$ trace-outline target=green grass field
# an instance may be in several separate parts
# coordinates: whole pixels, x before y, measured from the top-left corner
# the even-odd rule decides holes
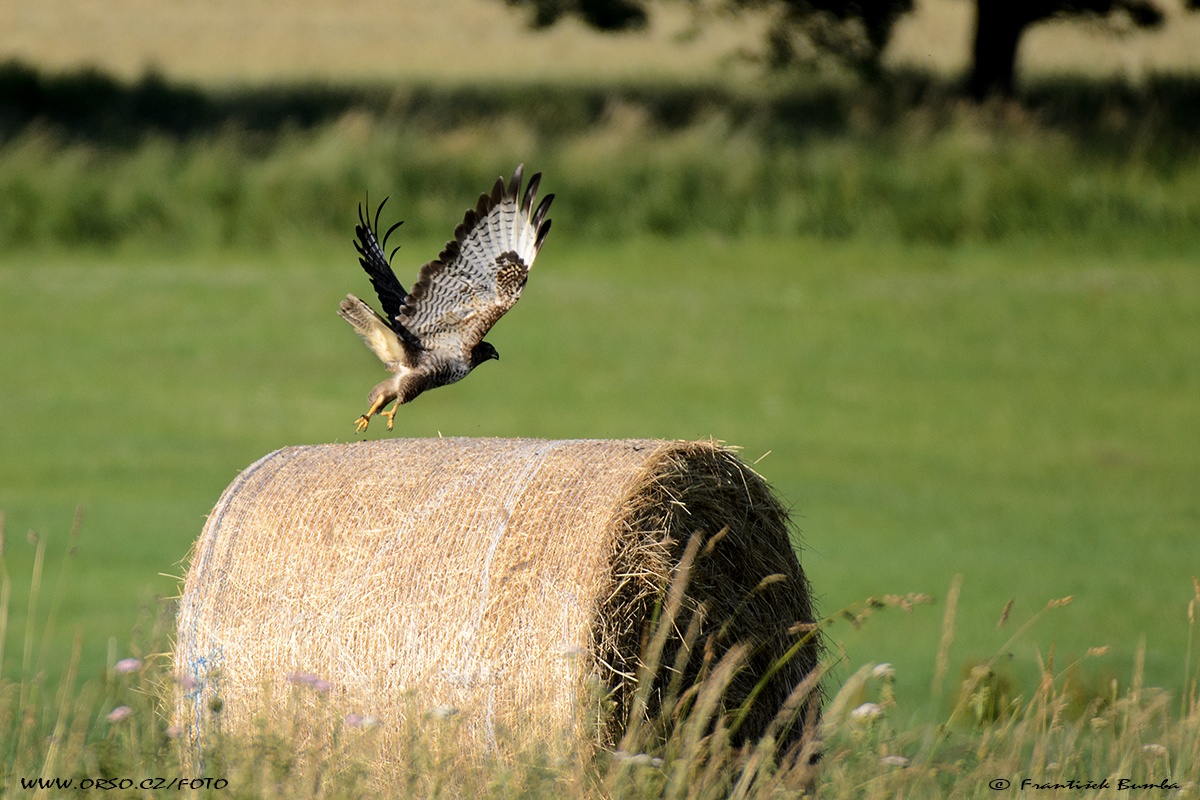
[[[964,575],[950,669],[990,655],[1010,634],[995,624],[1010,597],[1016,616],[1028,615],[1054,597],[1075,596],[1015,645],[1014,675],[1027,691],[1035,677],[1036,652],[1080,657],[1091,646],[1111,645],[1108,656],[1088,661],[1095,691],[1107,692],[1107,676],[1129,676],[1138,642],[1145,639],[1147,683],[1183,688],[1186,621],[1200,502],[1194,486],[1200,463],[1200,276],[1189,253],[1143,241],[1117,249],[1028,241],[943,247],[810,239],[633,238],[611,244],[577,240],[566,227],[552,233],[524,300],[491,336],[504,357],[462,383],[421,398],[397,417],[397,436],[715,437],[739,446],[791,506],[805,543],[804,562],[826,613],[869,595],[916,591],[943,598],[955,574]],[[50,630],[49,671],[60,669],[75,629],[84,628],[84,675],[101,668],[111,639],[123,654],[141,602],[173,593],[191,542],[223,487],[250,461],[285,444],[353,440],[353,422],[382,369],[334,311],[341,293],[370,291],[347,243],[271,255],[223,252],[179,256],[27,254],[6,258],[0,277],[2,441],[0,508],[6,513],[6,567],[13,581],[8,669],[14,668],[34,547],[23,536],[28,529],[50,540],[39,620],[45,619],[77,505],[83,509],[81,532]],[[895,663],[903,706],[922,717],[940,710],[928,700],[943,615],[941,605],[885,614],[858,630],[834,628],[853,665],[872,660]],[[405,239],[397,263],[412,266],[440,243]]]
[[[120,678],[113,662],[170,646],[148,623],[174,593],[210,507],[242,468],[279,446],[355,439],[353,423],[384,370],[334,311],[346,291],[370,295],[350,243],[355,204],[367,189],[404,219],[396,265],[404,282],[435,252],[490,177],[524,159],[556,194],[555,225],[521,303],[490,335],[504,359],[401,410],[394,436],[713,437],[739,447],[791,508],[803,543],[802,560],[826,615],[870,597],[923,592],[933,603],[876,610],[861,628],[840,617],[830,626],[829,753],[820,778],[826,797],[984,796],[991,776],[1082,777],[1089,771],[1160,778],[1200,781],[1194,579],[1200,516],[1200,154],[1193,133],[1195,82],[1167,79],[1142,86],[1045,85],[1023,107],[961,108],[943,86],[907,76],[874,87],[608,84],[425,85],[352,96],[348,106],[320,85],[209,93],[152,82],[114,90],[113,101],[155,131],[112,114],[105,97],[10,133],[0,148],[0,786],[37,771],[153,775],[179,764],[157,701],[171,681],[161,660]],[[716,737],[713,751],[667,751],[665,767],[562,764],[480,774],[416,753],[412,796],[594,796],[683,796],[697,768],[738,760]],[[237,772],[236,796],[367,796],[359,787],[315,791],[285,742],[220,751]],[[987,661],[1001,676],[988,685],[1025,704],[990,725],[977,692],[959,693],[972,668]],[[887,710],[882,721],[860,726],[846,710],[869,698]],[[728,797],[728,770],[690,796]],[[119,704],[133,705],[136,727],[106,721]],[[880,661],[894,665],[894,684],[861,671]],[[61,100],[88,94],[70,80],[50,86]],[[879,758],[902,754],[913,768],[899,771]],[[183,128],[149,122],[165,107]],[[311,123],[292,120],[290,108],[317,109]],[[318,753],[317,774],[343,753]]]

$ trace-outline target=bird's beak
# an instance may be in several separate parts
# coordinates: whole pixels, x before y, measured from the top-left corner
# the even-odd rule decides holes
[[[498,352],[495,352],[492,357],[495,360],[499,360],[500,356]]]

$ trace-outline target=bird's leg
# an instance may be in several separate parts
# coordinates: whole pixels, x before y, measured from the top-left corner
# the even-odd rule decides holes
[[[369,410],[366,414],[360,416],[356,421],[356,433],[361,433],[367,429],[369,425],[370,417],[375,414],[387,403],[386,395],[380,395],[372,404]],[[390,431],[392,425],[390,417],[388,427]],[[394,417],[394,410],[392,414]]]
[[[387,427],[390,432],[393,429],[394,417],[401,404],[399,398],[390,411],[386,411],[380,412],[380,416],[387,417]]]

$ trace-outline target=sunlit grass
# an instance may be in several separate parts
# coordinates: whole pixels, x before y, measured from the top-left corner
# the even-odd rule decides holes
[[[936,723],[913,723],[896,688],[897,668],[889,663],[865,663],[833,686],[820,723],[808,718],[809,737],[784,750],[774,740],[803,710],[816,682],[803,682],[762,739],[734,744],[740,709],[721,702],[731,674],[740,668],[735,646],[719,662],[702,667],[699,685],[668,690],[661,718],[645,718],[636,702],[620,745],[594,751],[545,742],[500,740],[496,753],[482,754],[455,745],[458,722],[453,714],[411,714],[403,721],[341,714],[326,680],[294,680],[290,691],[251,728],[222,725],[222,704],[214,699],[206,710],[208,724],[198,731],[181,730],[172,719],[173,696],[182,689],[162,653],[171,606],[162,606],[132,641],[111,649],[99,675],[78,684],[79,639],[66,671],[57,682],[31,670],[0,674],[0,779],[6,795],[41,790],[47,795],[141,797],[156,789],[193,797],[371,797],[688,798],[996,796],[994,792],[1057,785],[1085,796],[1110,796],[1113,788],[1161,786],[1179,797],[1192,796],[1200,779],[1200,704],[1193,653],[1200,586],[1194,582],[1186,607],[1189,671],[1183,696],[1145,684],[1143,647],[1131,674],[1113,679],[1101,694],[1081,695],[1074,675],[1078,660],[1037,659],[1038,682],[1026,692],[1015,691],[998,671],[1012,644],[1071,601],[1057,598],[1031,616],[1003,621],[1014,629],[1004,647],[946,686],[949,712]],[[872,631],[891,625],[900,611],[929,598],[886,596],[850,604],[818,624],[821,634],[833,640],[847,623]],[[404,729],[403,747],[382,758],[372,746],[373,732],[382,724]],[[954,598],[943,603],[944,638],[956,635]],[[659,669],[652,645],[644,653],[643,687]],[[32,574],[29,606],[42,599],[40,563]],[[0,634],[7,629],[9,607],[0,603]],[[670,604],[657,630],[674,628]],[[6,576],[1,585],[7,598],[12,587]],[[835,647],[823,671],[839,658]]]
[[[392,212],[404,216],[407,235],[436,237],[489,182],[521,161],[548,174],[544,189],[558,193],[554,219],[573,236],[619,240],[636,233],[673,235],[854,237],[935,244],[1068,237],[1114,247],[1130,236],[1188,242],[1200,224],[1200,155],[1190,148],[1154,142],[1155,130],[1129,130],[1105,148],[1047,130],[1017,115],[1006,119],[967,109],[909,112],[900,120],[793,141],[803,125],[777,137],[769,124],[745,126],[716,108],[684,128],[665,128],[636,106],[614,106],[599,124],[562,130],[513,115],[452,124],[350,113],[335,123],[277,135],[231,131],[181,140],[153,136],[132,150],[62,142],[53,134],[33,128],[0,148],[0,242],[9,248],[154,246],[176,251],[233,247],[280,251],[296,240],[341,240],[364,193],[395,198]],[[864,100],[862,114],[869,119],[876,111]]]
[[[1156,242],[1129,243],[1124,251],[1042,243],[940,247],[809,239],[635,238],[610,244],[581,242],[557,222],[521,303],[490,335],[504,359],[403,409],[396,436],[718,437],[738,446],[771,482],[792,511],[807,544],[801,558],[824,609],[884,590],[942,595],[956,573],[964,573],[954,664],[983,657],[1002,643],[992,626],[1010,597],[1021,614],[1059,595],[1077,597],[1023,643],[1014,680],[1029,689],[1036,648],[1077,656],[1095,646],[1112,645],[1110,658],[1087,667],[1100,683],[1106,671],[1130,673],[1139,636],[1146,635],[1146,671],[1153,684],[1181,687],[1183,642],[1171,609],[1185,598],[1195,531],[1200,424],[1200,278],[1186,256]],[[56,574],[80,503],[85,522],[74,559],[85,564],[62,588],[50,667],[62,671],[78,624],[100,635],[84,642],[83,667],[92,670],[150,596],[174,594],[184,558],[216,499],[239,470],[274,448],[307,442],[346,441],[382,368],[334,312],[345,291],[370,292],[348,243],[285,255],[17,257],[0,270],[2,361],[0,449],[21,457],[0,459],[0,506],[8,516],[8,559],[27,575],[34,549],[24,537],[31,528],[49,543],[47,566]],[[899,692],[927,704],[939,623],[916,613],[862,638],[846,633],[852,663],[887,661],[897,664]],[[405,280],[442,242],[405,236],[396,266]],[[24,591],[12,598],[22,620]]]
[[[218,133],[114,147],[67,141],[33,128],[0,148],[0,376],[0,508],[8,517],[9,560],[28,567],[34,555],[26,531],[49,540],[49,572],[56,575],[79,505],[87,524],[75,557],[88,563],[61,591],[47,668],[62,673],[80,620],[102,635],[84,642],[80,665],[91,669],[155,595],[170,595],[206,513],[240,469],[271,450],[296,443],[347,440],[381,367],[334,313],[344,292],[370,293],[349,243],[358,202],[391,194],[386,216],[404,218],[396,269],[405,283],[437,251],[476,194],[520,161],[545,172],[544,191],[555,192],[554,227],[521,305],[490,334],[505,359],[404,409],[396,435],[717,437],[744,449],[792,508],[808,547],[802,557],[824,606],[880,591],[939,593],[963,573],[956,663],[980,658],[999,644],[986,633],[1010,597],[1020,612],[1067,593],[1078,599],[1029,640],[1011,680],[1028,687],[1036,650],[1113,646],[1111,670],[1130,672],[1139,636],[1147,635],[1145,672],[1157,685],[1180,686],[1178,627],[1160,611],[1180,598],[1199,513],[1194,478],[1200,469],[1200,280],[1194,267],[1200,218],[1200,163],[1193,148],[1134,125],[1098,146],[1021,116],[929,104],[882,123],[863,100],[864,121],[831,135],[739,122],[717,108],[682,128],[661,125],[640,105],[609,107],[600,124],[544,124],[505,114],[398,126],[386,115],[355,113],[311,130]],[[927,700],[938,628],[914,615],[865,640],[846,636],[851,662],[895,662],[901,695]],[[1108,667],[1086,667],[1100,683]]]

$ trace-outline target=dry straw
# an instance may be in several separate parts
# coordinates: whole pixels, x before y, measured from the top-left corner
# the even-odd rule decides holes
[[[787,514],[764,481],[727,449],[709,442],[638,440],[404,439],[286,448],[260,459],[237,478],[218,501],[195,548],[181,601],[174,658],[179,679],[178,722],[194,745],[216,724],[228,731],[247,730],[283,696],[324,707],[330,718],[379,719],[373,735],[382,752],[396,752],[406,722],[454,713],[458,734],[473,746],[491,750],[515,739],[615,745],[632,710],[653,716],[670,684],[682,686],[737,645],[745,645],[745,667],[732,677],[724,703],[732,710],[753,691],[758,697],[738,728],[740,735],[760,735],[818,660],[817,644],[811,641],[781,667],[775,662],[798,641],[794,626],[814,621],[807,582],[794,553]],[[653,639],[659,644],[657,678],[650,691],[635,692],[642,658]],[[666,593],[685,556],[690,564],[678,614],[664,618]],[[653,633],[666,620],[671,629],[664,641]]]

